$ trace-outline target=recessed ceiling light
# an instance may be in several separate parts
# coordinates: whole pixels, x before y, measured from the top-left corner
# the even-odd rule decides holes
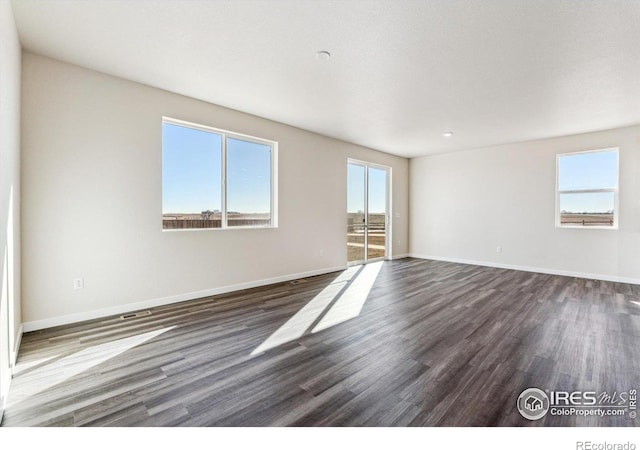
[[[330,52],[326,51],[318,51],[316,54],[316,58],[320,60],[327,60],[331,58],[331,56]]]
[[[452,137],[454,133],[449,131],[450,132],[447,132],[443,133],[443,136],[447,138]]]

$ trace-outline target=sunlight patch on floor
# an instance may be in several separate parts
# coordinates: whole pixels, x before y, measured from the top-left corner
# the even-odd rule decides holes
[[[14,377],[28,371],[32,368],[43,364],[50,360],[58,358],[59,355],[53,355],[53,356],[37,359],[30,361],[24,362],[20,362],[15,366],[14,373]]]
[[[150,340],[176,327],[172,326],[141,334],[92,346],[57,360],[50,364],[46,364],[22,376],[16,377],[12,383],[10,395],[8,401],[8,406],[13,406],[28,398],[45,391],[73,377]]]
[[[355,266],[346,270],[331,283],[327,286],[284,324],[250,354],[255,355],[301,337],[331,303],[360,268]]]
[[[263,342],[250,354],[253,356],[292,341],[301,337],[313,327],[312,332],[314,333],[333,326],[358,316],[365,303],[382,266],[382,261],[361,266],[353,266],[346,270]]]
[[[331,327],[356,317],[359,315],[367,299],[382,266],[383,262],[370,263],[366,265],[358,276],[324,316],[312,331],[314,333]]]

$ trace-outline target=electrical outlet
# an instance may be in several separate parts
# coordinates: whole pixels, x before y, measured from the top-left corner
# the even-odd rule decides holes
[[[320,249],[319,254],[320,257],[323,257],[324,255],[324,249]]]
[[[502,253],[502,248],[501,246],[497,246],[496,249],[496,253]]]
[[[75,290],[84,288],[84,280],[82,276],[81,278],[77,278],[73,280],[73,286]]]

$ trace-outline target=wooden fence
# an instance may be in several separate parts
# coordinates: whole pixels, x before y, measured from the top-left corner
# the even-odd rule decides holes
[[[219,219],[177,219],[179,220],[171,219],[163,219],[163,229],[198,229],[221,228],[223,222]],[[241,226],[267,226],[271,223],[270,219],[238,219],[228,218],[228,227]]]

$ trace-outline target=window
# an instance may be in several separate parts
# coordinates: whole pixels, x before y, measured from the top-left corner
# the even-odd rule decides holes
[[[272,227],[276,227],[274,170],[276,158],[277,143],[171,119],[164,118],[162,126],[162,180],[163,194],[162,219],[163,229],[198,229]]]
[[[557,155],[557,226],[566,227],[591,227],[618,228],[618,149],[601,150]]]

